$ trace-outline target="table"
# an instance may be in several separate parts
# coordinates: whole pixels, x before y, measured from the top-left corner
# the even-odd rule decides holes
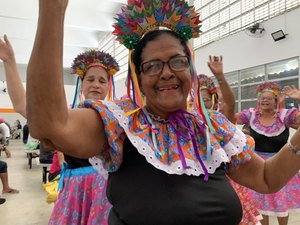
[[[28,149],[24,149],[24,150],[27,155],[29,168],[31,169],[32,167],[32,158],[34,158],[36,157],[33,157],[33,153],[39,154],[39,149],[33,150]]]

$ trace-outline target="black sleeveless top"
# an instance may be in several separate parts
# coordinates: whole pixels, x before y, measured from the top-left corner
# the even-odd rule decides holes
[[[286,128],[280,135],[271,137],[268,137],[264,135],[258,133],[250,127],[250,136],[252,136],[254,138],[255,142],[255,151],[259,152],[270,153],[277,153],[287,142],[289,135],[289,128]]]
[[[226,177],[223,167],[218,168],[214,174],[210,174],[207,182],[204,181],[203,176],[172,175],[157,169],[150,164],[145,160],[144,156],[140,155],[130,142],[127,137],[124,142],[124,152],[123,161],[120,168],[115,172],[109,174],[107,190],[107,195],[109,200],[113,206],[109,216],[109,225],[220,225],[238,225],[242,216],[242,208],[238,197]]]
[[[83,167],[87,167],[92,165],[90,164],[88,159],[82,159],[71,156],[64,154],[64,160],[65,160],[67,164],[67,168],[69,169],[73,169]]]

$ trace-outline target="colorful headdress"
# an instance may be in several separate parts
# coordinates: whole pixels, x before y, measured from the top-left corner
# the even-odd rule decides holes
[[[257,94],[257,96],[259,96],[263,93],[261,92],[268,91],[272,91],[274,93],[275,97],[278,97],[280,89],[279,85],[275,82],[267,81],[269,82],[265,82],[257,86],[256,90]]]
[[[200,89],[204,89],[204,88],[208,89],[211,95],[215,94],[216,92],[217,94],[217,90],[215,85],[212,79],[209,77],[203,74],[199,74],[201,75],[198,75],[198,79],[200,80]]]
[[[216,87],[212,79],[212,78],[209,77],[203,74],[197,75],[200,82],[200,91],[204,89],[207,89],[211,95],[212,97],[211,101],[212,101],[211,109],[212,109],[216,110],[219,98],[218,95]]]
[[[81,87],[81,83],[88,69],[92,67],[100,67],[106,70],[109,75],[109,83],[110,87],[108,95],[108,99],[111,100],[116,97],[115,96],[114,79],[113,77],[119,70],[120,69],[118,64],[114,58],[108,53],[102,51],[94,50],[89,50],[80,54],[75,58],[71,67],[73,71],[73,73],[78,75],[74,97],[72,105],[72,109],[78,106],[79,104],[83,102],[84,98],[80,93]]]
[[[74,74],[76,74],[82,78],[83,78],[86,72],[90,67],[97,66],[104,68],[108,73],[111,77],[119,71],[119,66],[115,59],[108,53],[102,52],[104,51],[93,50],[89,50],[85,52],[78,55],[74,60],[71,68],[72,68]]]
[[[112,32],[117,36],[117,39],[120,43],[125,45],[129,49],[135,49],[136,45],[146,32],[163,27],[167,28],[177,33],[182,39],[186,41],[192,38],[199,37],[200,29],[200,25],[199,14],[196,12],[194,7],[188,5],[188,3],[183,0],[128,0],[128,4],[121,8],[122,12],[118,14],[116,20],[118,21],[112,26],[116,29]]]
[[[129,62],[127,92],[128,96],[131,96],[132,91],[132,99],[135,105],[139,108],[143,108],[145,104],[145,100],[141,93],[138,83],[137,75],[135,73],[135,66],[131,61],[132,50],[135,49],[142,37],[149,31],[157,29],[161,27],[167,28],[175,32],[184,40],[188,40],[193,37],[198,37],[200,32],[200,23],[199,15],[193,6],[189,6],[184,0],[128,0],[127,5],[124,5],[121,9],[121,13],[117,14],[116,23],[113,25],[114,29],[113,34],[117,36],[117,40],[131,51],[129,53]]]

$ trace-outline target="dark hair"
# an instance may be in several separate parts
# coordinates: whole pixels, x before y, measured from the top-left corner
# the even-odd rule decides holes
[[[147,43],[156,39],[163,34],[167,34],[179,40],[183,48],[186,55],[190,58],[190,54],[187,46],[185,41],[180,38],[178,34],[170,30],[154,30],[149,32],[140,40],[132,54],[132,59],[134,64],[135,64],[137,76],[138,75],[141,73],[141,63],[142,59],[141,59],[144,47],[145,48],[147,44]]]

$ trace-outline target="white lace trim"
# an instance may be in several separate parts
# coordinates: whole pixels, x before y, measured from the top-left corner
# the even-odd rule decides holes
[[[180,160],[173,162],[169,165],[163,163],[156,158],[154,152],[150,146],[141,138],[131,133],[128,128],[129,120],[128,122],[128,117],[125,116],[123,110],[118,107],[115,103],[111,102],[104,102],[108,108],[118,120],[120,125],[124,130],[128,138],[141,155],[143,155],[149,163],[158,169],[164,171],[169,174],[177,174],[179,175],[184,174],[198,176],[205,173],[204,172],[198,160],[194,160],[186,159],[187,166],[190,168],[184,170]],[[246,137],[242,131],[237,128],[234,136],[231,141],[224,146],[224,148],[216,149],[213,151],[210,160],[205,160],[204,164],[207,169],[209,174],[213,174],[218,167],[224,162],[226,163],[229,162],[231,157],[243,151],[243,147],[245,146],[246,142]],[[94,168],[101,173],[103,173],[103,166],[101,161],[98,157],[94,157],[90,159],[90,161]]]
[[[272,137],[280,135],[286,128],[285,126],[281,126],[280,129],[275,132],[271,133],[267,133],[263,130],[256,127],[253,121],[254,121],[256,113],[254,110],[250,110],[251,115],[250,118],[250,125],[253,130],[260,134],[268,137]],[[281,121],[284,121],[284,117],[285,117],[288,111],[287,109],[281,109],[280,114],[279,116]]]
[[[108,179],[108,171],[104,169],[103,163],[101,159],[97,157],[94,156],[94,157],[89,158],[89,161],[90,163],[96,171],[106,179]]]
[[[258,210],[260,214],[270,216],[285,217],[289,216],[290,213],[300,213],[300,208],[295,208],[293,209],[288,209],[288,211],[282,212],[280,212],[266,211],[262,210],[258,209]]]

